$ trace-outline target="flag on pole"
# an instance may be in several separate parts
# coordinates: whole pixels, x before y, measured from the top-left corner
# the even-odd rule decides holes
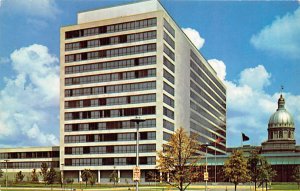
[[[242,141],[245,142],[243,141],[248,141],[249,139],[248,135],[247,137],[243,132],[242,135]]]

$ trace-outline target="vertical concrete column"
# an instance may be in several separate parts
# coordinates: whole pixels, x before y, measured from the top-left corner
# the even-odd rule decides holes
[[[122,182],[121,181],[120,170],[118,170],[118,183]]]
[[[99,169],[98,171],[98,183],[100,183],[101,175],[101,173]]]
[[[79,170],[79,182],[83,181],[82,180],[81,175],[81,170]]]
[[[161,171],[159,175],[160,177],[160,183],[162,183],[162,173]]]
[[[167,173],[167,182],[171,181],[170,180],[170,175],[171,174]]]

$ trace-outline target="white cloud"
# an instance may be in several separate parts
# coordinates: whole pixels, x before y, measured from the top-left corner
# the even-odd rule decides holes
[[[8,0],[10,1],[6,1],[3,3],[7,3],[7,8],[13,11],[20,12],[27,14],[27,15],[40,17],[47,18],[54,18],[61,12],[57,6],[54,0],[25,0],[27,1],[21,0]]]
[[[200,35],[200,34],[197,30],[190,28],[182,28],[183,31],[194,44],[197,48],[197,49],[201,49],[203,47],[205,40],[206,39],[203,39]]]
[[[263,88],[269,85],[270,85],[270,80],[271,74],[267,73],[266,69],[261,65],[256,66],[258,67],[252,68],[248,68],[244,70],[241,72],[239,81],[240,85],[247,85],[251,87],[252,89],[257,90],[263,90]]]
[[[263,50],[290,58],[294,58],[299,59],[300,57],[300,27],[300,7],[291,14],[289,13],[282,17],[278,17],[269,25],[264,28],[257,34],[253,35],[250,41],[257,49]]]
[[[263,90],[266,86],[271,84],[270,79],[271,75],[261,64],[253,68],[245,68],[240,74],[240,78],[235,82],[226,80],[225,82],[227,89],[227,137],[237,137],[237,139],[228,139],[228,146],[239,146],[240,144],[238,137],[241,137],[241,132],[246,133],[250,138],[250,143],[252,144],[259,145],[267,139],[267,128],[269,117],[277,110],[277,101],[279,97],[280,93],[268,94]],[[300,125],[300,96],[285,92],[284,96],[286,100],[286,109],[294,116],[296,127]],[[299,143],[300,139],[300,133],[296,131],[297,142]]]
[[[226,74],[226,66],[223,61],[215,59],[211,59],[207,61],[209,62],[209,63],[217,73],[217,76],[223,81],[225,80]]]
[[[58,144],[58,136],[59,122],[57,119],[59,104],[59,75],[58,58],[53,55],[49,54],[47,47],[35,44],[30,46],[21,48],[14,51],[11,55],[11,59],[12,67],[16,75],[9,78],[5,78],[5,87],[0,90],[0,140],[2,145],[30,145],[49,145]]]

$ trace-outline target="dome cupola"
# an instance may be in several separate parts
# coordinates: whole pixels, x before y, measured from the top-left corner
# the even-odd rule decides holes
[[[272,114],[269,120],[268,127],[269,136],[268,137],[269,140],[294,140],[294,129],[295,129],[294,125],[294,121],[292,116],[285,108],[285,100],[282,94],[281,94],[279,99],[278,100],[278,108],[274,114]]]

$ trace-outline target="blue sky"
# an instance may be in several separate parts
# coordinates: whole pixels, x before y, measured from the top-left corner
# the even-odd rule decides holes
[[[296,1],[181,1],[161,0],[163,5],[178,24],[187,34],[214,68],[227,86],[227,146],[241,146],[241,131],[250,137],[248,144],[258,145],[267,138],[267,125],[269,117],[276,109],[281,85],[284,85],[284,93],[287,108],[293,115],[298,130],[300,125],[300,4]],[[23,0],[0,0],[0,110],[0,145],[5,147],[18,146],[53,145],[58,144],[59,136],[59,30],[61,26],[76,24],[76,12],[124,3],[129,1],[88,0]],[[300,142],[300,129],[296,133],[298,145]]]

